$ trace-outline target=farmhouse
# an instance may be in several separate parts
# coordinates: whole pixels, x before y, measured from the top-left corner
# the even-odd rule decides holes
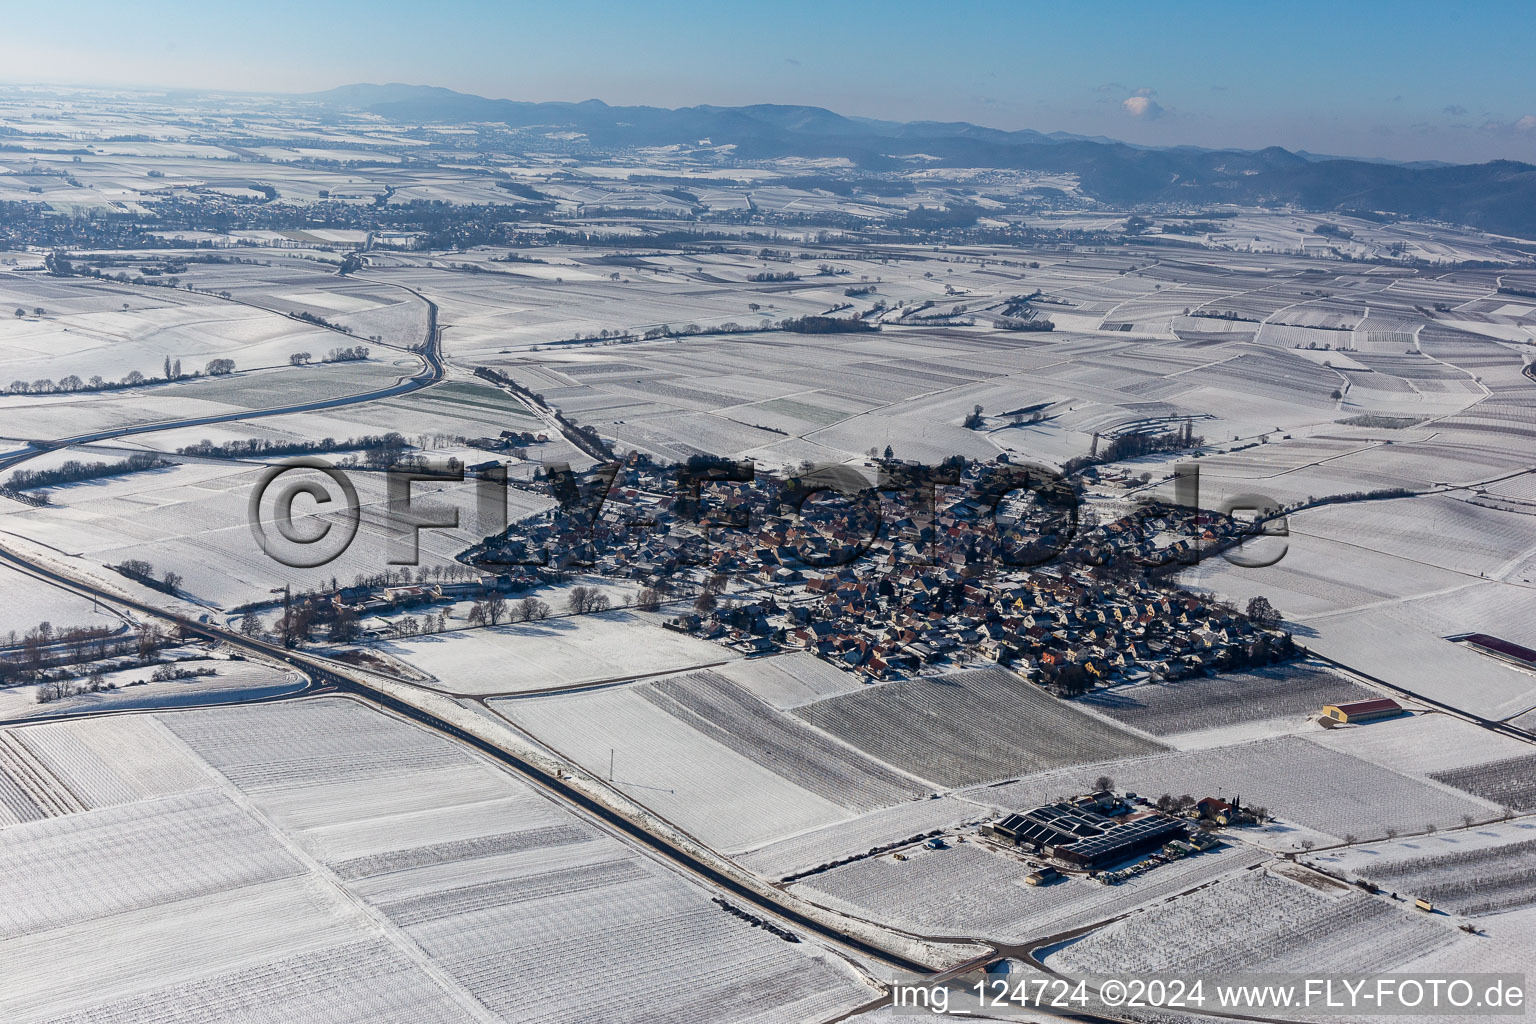
[[[1214,797],[1206,797],[1196,802],[1196,810],[1201,818],[1223,825],[1233,824],[1242,820],[1243,815],[1239,798],[1230,803],[1222,799]]]
[[[1325,705],[1323,709],[1324,716],[1341,723],[1353,723],[1369,721],[1394,716],[1403,712],[1403,707],[1396,701],[1390,698],[1379,698],[1367,700]]]

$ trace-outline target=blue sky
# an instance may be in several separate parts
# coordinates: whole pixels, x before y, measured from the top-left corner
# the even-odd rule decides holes
[[[1486,1],[1453,12],[1443,3],[1003,3],[937,4],[779,0],[773,3],[607,2],[516,3],[332,2],[75,2],[51,5],[0,0],[11,40],[0,75],[6,81],[222,88],[256,91],[310,91],[358,81],[427,83],[497,97],[681,105],[768,102],[815,104],[849,114],[895,119],[966,120],[997,127],[1096,133],[1145,144],[1259,147],[1270,144],[1337,154],[1465,161],[1505,157],[1536,161],[1536,69],[1530,6]]]

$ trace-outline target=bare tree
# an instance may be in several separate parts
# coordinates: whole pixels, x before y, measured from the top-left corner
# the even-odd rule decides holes
[[[507,602],[505,598],[500,592],[492,591],[484,600],[487,618],[492,626],[498,625],[507,613]]]
[[[662,601],[660,593],[654,588],[647,587],[639,591],[635,601],[635,607],[641,611],[654,612],[660,608]]]
[[[519,603],[521,607],[521,613],[524,620],[534,621],[546,619],[551,613],[550,605],[534,596],[529,596],[522,599]]]
[[[589,603],[592,597],[596,593],[596,589],[583,585],[578,585],[571,588],[568,594],[567,606],[570,613],[576,615],[585,614],[589,609]]]
[[[141,659],[147,660],[153,654],[160,644],[161,636],[159,627],[152,623],[145,623],[140,628],[137,639],[138,652]]]
[[[1281,621],[1281,616],[1266,597],[1260,596],[1255,596],[1248,601],[1246,608],[1246,617],[1256,624],[1263,626],[1273,626]]]

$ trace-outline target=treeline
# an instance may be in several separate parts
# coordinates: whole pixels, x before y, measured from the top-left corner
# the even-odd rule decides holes
[[[52,394],[109,391],[196,378],[203,376],[220,376],[234,372],[236,365],[232,359],[221,358],[209,361],[203,370],[185,374],[181,372],[179,359],[175,362],[173,370],[168,359],[165,375],[152,378],[137,370],[131,371],[118,381],[108,381],[98,375],[85,380],[73,373],[55,381],[45,378],[32,381],[13,380],[6,390],[13,394]],[[17,310],[17,316],[22,315],[23,311]]]
[[[162,648],[180,641],[175,633],[166,633],[153,624],[145,624],[135,633],[120,633],[101,626],[54,629],[46,620],[19,637],[11,630],[7,644],[0,650],[0,686],[31,681],[40,683],[39,702],[44,703],[83,691],[69,683],[83,672],[77,667],[119,658],[124,662],[108,666],[113,669],[147,665]],[[100,668],[90,671],[92,677],[100,676]],[[84,689],[103,689],[102,685],[92,685]]]
[[[86,463],[79,460],[69,460],[59,466],[48,469],[34,470],[18,469],[13,472],[6,486],[7,490],[23,491],[133,473],[145,470],[170,466],[172,463],[152,453],[137,453],[120,462],[113,463],[103,462]]]
[[[1187,427],[1162,433],[1142,431],[1123,434],[1107,442],[1096,455],[1082,456],[1068,460],[1062,467],[1063,474],[1069,476],[1094,465],[1114,462],[1146,455],[1178,451],[1201,447],[1204,443],[1203,436],[1194,436]]]
[[[1040,332],[1048,332],[1055,329],[1055,320],[1041,318],[1027,319],[1016,319],[1011,316],[1001,316],[996,324],[1004,330],[1040,330]]]
[[[801,277],[793,271],[777,272],[765,271],[747,276],[747,281],[755,283],[783,283],[799,281]]]
[[[1215,233],[1221,229],[1218,225],[1203,221],[1193,221],[1195,222],[1181,223],[1165,222],[1162,226],[1163,233],[1168,233],[1187,236]]]
[[[910,211],[900,220],[893,222],[895,226],[918,231],[928,231],[969,227],[975,224],[984,211],[981,206],[973,204],[957,204],[941,209],[920,206]]]
[[[177,449],[178,454],[197,457],[238,459],[243,458],[277,457],[324,452],[348,451],[387,452],[394,456],[407,450],[410,446],[405,437],[396,431],[380,435],[366,435],[339,440],[329,437],[314,441],[277,441],[261,438],[238,439],[219,443],[205,440]]]
[[[294,318],[314,325],[348,334],[354,334],[353,329],[328,320],[320,315],[307,311],[301,311],[288,314]]]
[[[1370,500],[1386,500],[1414,496],[1415,492],[1408,488],[1394,487],[1364,491],[1345,492],[1318,498],[1309,496],[1302,507],[1311,507],[1339,503],[1347,503]]]
[[[152,563],[138,559],[129,559],[116,566],[109,566],[124,576],[152,589],[174,596],[178,593],[183,580],[181,576],[173,571],[168,570],[157,579]]]
[[[792,333],[813,334],[864,333],[879,331],[879,327],[856,317],[843,318],[809,315],[798,318],[785,319],[779,325],[781,330]]]
[[[333,348],[321,359],[322,363],[336,363],[354,361],[363,361],[369,358],[370,350],[366,345]],[[289,357],[289,363],[293,366],[303,366],[311,364],[314,358],[308,351],[292,352]]]
[[[1185,315],[1198,318],[1204,318],[1238,322],[1246,322],[1257,323],[1261,322],[1256,318],[1243,316],[1232,310],[1223,311],[1198,309],[1192,310],[1186,309]]]

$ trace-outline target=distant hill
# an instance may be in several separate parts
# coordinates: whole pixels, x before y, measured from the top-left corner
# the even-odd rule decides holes
[[[1077,174],[1086,193],[1108,203],[1127,206],[1168,201],[1288,204],[1319,211],[1382,212],[1461,223],[1499,233],[1536,239],[1536,166],[1508,160],[1473,165],[1401,164],[1372,159],[1329,158],[1272,147],[1257,151],[1141,147],[1111,140],[1029,130],[1006,131],[960,122],[895,122],[847,117],[819,107],[764,104],[741,107],[700,106],[674,109],[638,106],[617,107],[598,101],[534,103],[492,99],[435,87],[357,84],[302,97],[327,106],[366,110],[395,121],[417,123],[499,122],[515,128],[548,127],[582,132],[597,147],[691,144],[708,137],[715,144],[734,144],[742,158],[843,157],[870,171],[887,171],[902,167],[920,153],[929,158],[927,165],[1025,169]]]

